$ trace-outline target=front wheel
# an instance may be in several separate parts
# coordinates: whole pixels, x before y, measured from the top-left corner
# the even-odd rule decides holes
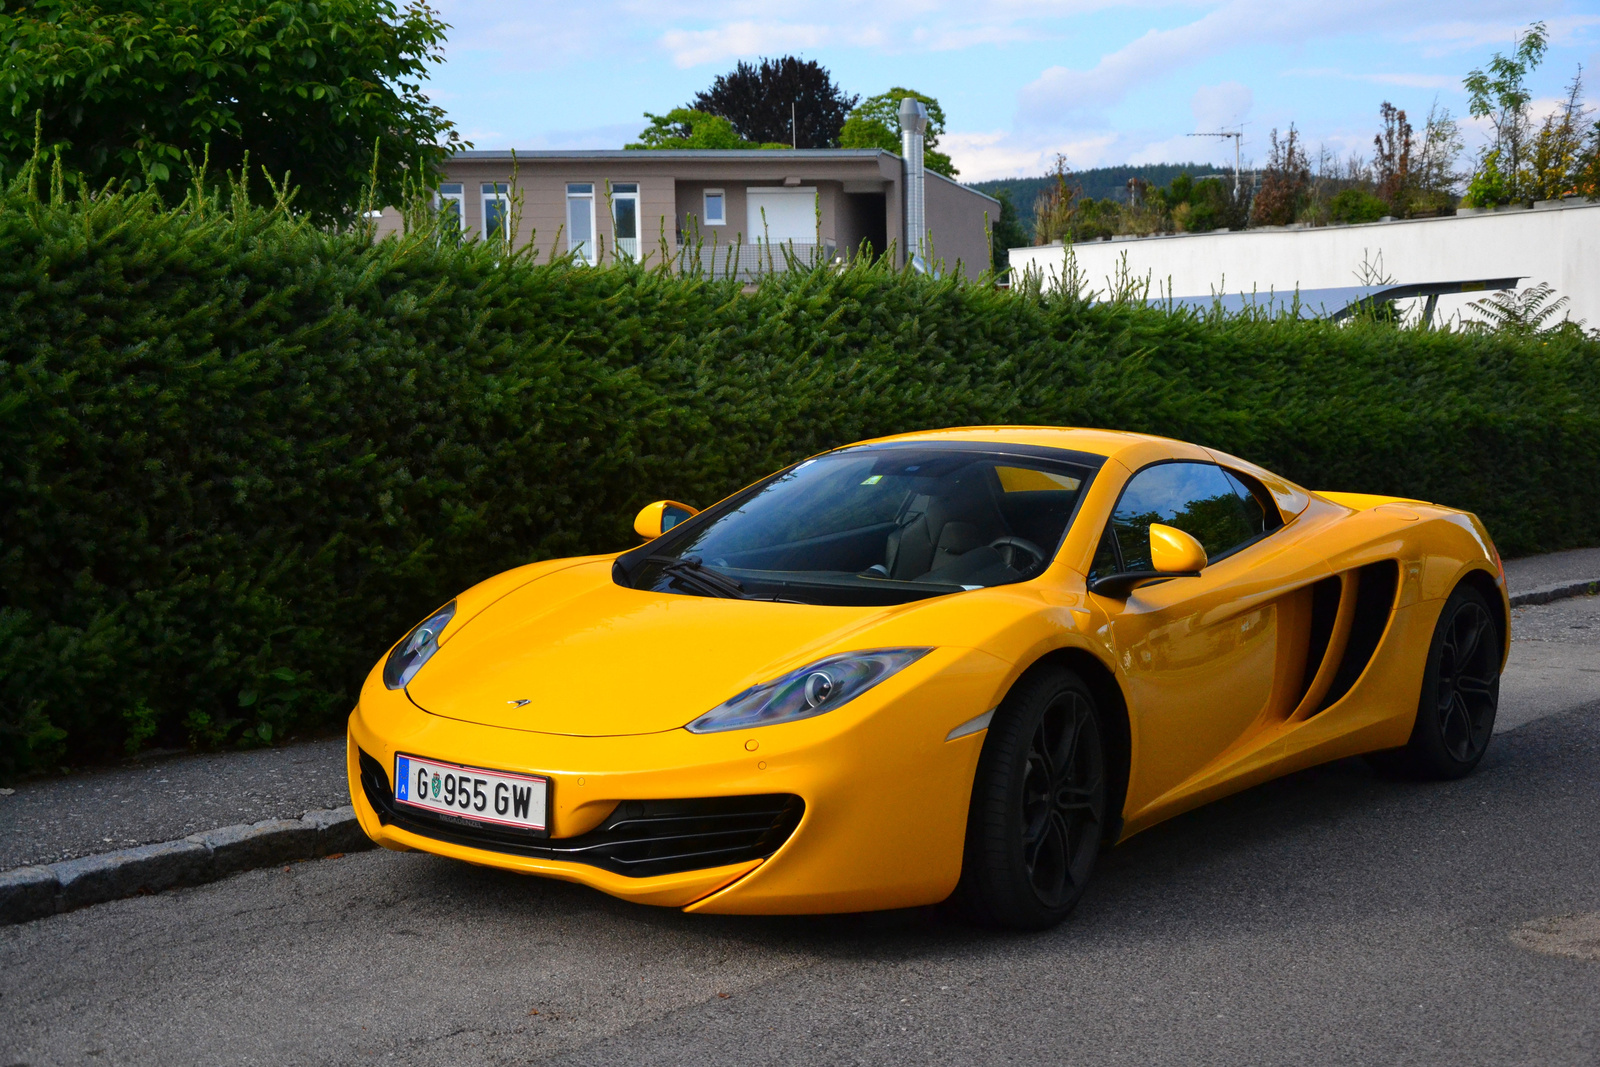
[[[1021,679],[998,708],[988,730],[975,779],[962,872],[954,903],[970,918],[985,925],[1024,930],[1044,929],[1061,922],[1077,903],[1092,872],[1104,835],[1107,793],[1100,713],[1090,689],[1071,671],[1044,666]]]
[[[1416,722],[1407,746],[1396,753],[1403,769],[1417,776],[1441,779],[1459,778],[1471,772],[1482,758],[1491,738],[1498,705],[1502,643],[1499,624],[1482,594],[1464,585],[1453,592],[1443,608],[1428,652]]]

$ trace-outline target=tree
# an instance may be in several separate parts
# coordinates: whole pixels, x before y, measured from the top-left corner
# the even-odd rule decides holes
[[[1033,235],[1035,245],[1047,245],[1056,241],[1069,242],[1075,238],[1074,225],[1080,189],[1075,182],[1069,180],[1069,170],[1064,156],[1058,154],[1052,183],[1044,187],[1035,197]]]
[[[760,144],[746,141],[736,133],[730,121],[723,117],[685,108],[676,108],[664,115],[644,114],[651,124],[640,133],[640,141],[625,146],[630,149],[789,149],[788,143],[772,143]]]
[[[1547,33],[1543,22],[1535,22],[1518,39],[1511,57],[1495,52],[1486,69],[1473,69],[1463,83],[1469,94],[1469,111],[1473,117],[1488,119],[1495,134],[1483,151],[1467,194],[1468,206],[1485,207],[1527,198],[1531,177],[1528,170],[1532,120],[1530,110],[1532,95],[1526,83],[1527,76],[1540,64],[1547,47]]]
[[[1404,111],[1385,100],[1380,107],[1381,131],[1374,139],[1375,152],[1373,161],[1376,197],[1386,202],[1390,209],[1387,214],[1404,216],[1412,183],[1412,157],[1415,144],[1414,132]]]
[[[898,87],[869,98],[853,110],[845,121],[839,139],[840,146],[846,148],[881,148],[899,155],[902,148],[899,115],[900,102],[907,96],[923,102],[928,108],[928,125],[924,141],[924,164],[926,168],[949,177],[958,175],[949,156],[937,150],[938,139],[945,131],[945,114],[935,98],[907,88]]]
[[[859,98],[847,94],[832,82],[829,72],[818,63],[787,56],[776,60],[760,59],[759,66],[741,61],[728,75],[718,76],[709,89],[696,95],[689,108],[728,119],[741,139],[760,143],[781,143],[800,148],[836,148],[846,116]]]
[[[1583,94],[1581,66],[1567,87],[1567,95],[1560,108],[1546,117],[1533,141],[1529,157],[1530,180],[1527,192],[1531,199],[1556,199],[1577,192],[1584,166],[1586,109],[1582,106]]]
[[[1167,188],[1150,192],[1151,203],[1163,208],[1171,229],[1181,232],[1208,232],[1217,228],[1243,229],[1247,221],[1246,204],[1235,194],[1233,180],[1214,177],[1203,177],[1197,180],[1186,171],[1176,176]]]
[[[998,272],[1006,270],[1009,265],[1009,248],[1028,245],[1028,235],[1019,218],[1009,189],[1003,188],[994,193],[999,203],[998,217],[990,221],[992,250],[992,262],[994,270]]]
[[[1591,128],[1586,150],[1581,154],[1574,171],[1574,191],[1590,200],[1600,200],[1600,122],[1596,122]]]
[[[1261,184],[1251,208],[1250,223],[1255,226],[1291,224],[1296,220],[1310,180],[1309,161],[1299,141],[1296,128],[1291,123],[1286,137],[1280,141],[1277,129],[1272,130],[1268,163],[1262,175]]]
[[[1435,214],[1452,212],[1458,186],[1464,176],[1456,171],[1456,162],[1464,146],[1458,125],[1447,108],[1440,106],[1436,100],[1430,107],[1417,153],[1413,173],[1416,192],[1406,214],[1413,217],[1425,213]]]
[[[24,0],[0,13],[0,89],[8,106],[0,117],[0,164],[13,173],[34,151],[36,114],[46,151],[59,150],[64,167],[93,187],[119,181],[181,197],[209,150],[211,173],[257,164],[278,179],[287,173],[299,188],[294,204],[320,221],[351,219],[375,178],[377,204],[402,202],[407,181],[431,184],[434,168],[463,143],[445,114],[420,92],[428,63],[439,61],[447,27],[422,0],[399,9],[389,0],[109,0],[96,5],[70,0]]]

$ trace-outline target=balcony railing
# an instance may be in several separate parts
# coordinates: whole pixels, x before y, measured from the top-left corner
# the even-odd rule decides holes
[[[780,242],[761,242],[723,245],[702,243],[681,247],[676,260],[677,268],[682,273],[719,279],[733,279],[750,283],[766,275],[784,273],[792,269],[809,269],[834,260],[838,254],[835,242],[828,240],[820,243]]]

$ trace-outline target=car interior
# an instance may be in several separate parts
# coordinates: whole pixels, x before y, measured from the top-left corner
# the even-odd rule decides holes
[[[738,507],[706,525],[678,549],[677,555],[723,573],[748,586],[834,584],[873,585],[912,583],[946,587],[918,595],[1023,581],[1041,572],[1052,559],[1076,505],[1087,473],[1071,465],[996,454],[921,449],[826,458],[813,469],[778,478]],[[664,570],[652,585],[664,591],[683,591],[683,583]]]

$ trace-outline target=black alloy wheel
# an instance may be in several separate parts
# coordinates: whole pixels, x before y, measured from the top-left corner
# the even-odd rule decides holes
[[[1442,610],[1429,651],[1415,726],[1407,746],[1398,754],[1404,769],[1424,777],[1451,779],[1469,774],[1486,752],[1496,718],[1503,647],[1499,621],[1481,594],[1465,585],[1454,591]]]
[[[1105,835],[1107,796],[1103,731],[1094,696],[1080,678],[1065,669],[1049,666],[1036,669],[1019,681],[996,712],[988,730],[975,779],[961,883],[953,903],[970,918],[987,925],[1018,929],[1044,929],[1061,921],[1077,903],[1091,875]]]

